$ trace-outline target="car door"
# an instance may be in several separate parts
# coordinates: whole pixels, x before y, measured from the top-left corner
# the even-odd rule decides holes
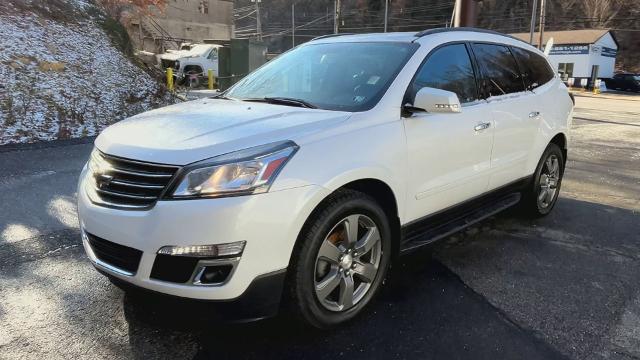
[[[208,54],[206,58],[205,73],[209,69],[213,70],[215,76],[219,76],[218,69],[218,48],[214,46]]]
[[[491,148],[493,141],[493,128],[490,109],[485,101],[479,100],[476,81],[476,70],[469,55],[468,45],[461,43],[451,43],[438,48],[431,52],[418,70],[405,96],[405,103],[412,104],[418,90],[424,87],[438,88],[456,93],[462,106],[462,111],[458,113],[439,113],[415,112],[404,120],[407,143],[408,174],[407,185],[408,220],[413,220],[462,202],[485,192],[489,178]]]
[[[522,75],[518,67],[514,56],[508,46],[499,44],[481,43],[473,43],[472,48],[481,74],[480,87],[483,97],[487,100],[492,112],[494,123],[494,140],[491,158],[491,173],[488,189],[494,189],[524,177],[527,170],[527,160],[535,140],[539,122],[543,111],[540,103],[536,101],[534,92],[526,91]]]

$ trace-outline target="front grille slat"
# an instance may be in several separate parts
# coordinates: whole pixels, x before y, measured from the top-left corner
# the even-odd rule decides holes
[[[154,200],[157,198],[153,196],[145,196],[137,195],[126,193],[117,192],[105,190],[99,188],[95,190],[101,194],[105,194],[114,197],[122,197],[130,199],[143,200]]]
[[[91,234],[86,233],[89,244],[93,252],[97,259],[107,264],[128,272],[131,274],[136,274],[142,255],[142,251],[129,247],[111,242]]]
[[[129,181],[121,180],[112,180],[111,183],[117,185],[127,186],[136,188],[147,189],[161,190],[165,187],[162,185],[158,185],[142,183],[137,183]]]
[[[169,178],[173,176],[173,174],[161,173],[151,173],[139,171],[129,170],[131,169],[119,168],[110,168],[112,169],[108,169],[113,172],[142,177],[161,178]]]
[[[150,163],[107,155],[95,149],[90,158],[89,167],[91,174],[91,188],[89,194],[93,202],[99,205],[111,207],[119,207],[125,209],[147,209],[153,206],[178,170],[179,166],[171,165]]]

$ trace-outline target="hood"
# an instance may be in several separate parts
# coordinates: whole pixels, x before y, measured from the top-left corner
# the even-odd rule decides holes
[[[174,53],[165,53],[161,55],[160,56],[161,59],[168,60],[176,60],[182,57],[183,57],[183,55],[182,51],[177,51]]]
[[[179,165],[183,165],[233,151],[283,140],[296,140],[303,136],[333,127],[349,118],[350,113],[316,109],[309,109],[262,103],[246,102],[237,100],[203,99],[169,106],[140,114],[110,126],[99,135],[95,143],[101,151],[113,155],[145,161]]]

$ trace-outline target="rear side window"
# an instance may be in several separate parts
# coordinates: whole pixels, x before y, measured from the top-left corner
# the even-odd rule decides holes
[[[548,64],[548,62],[541,56],[530,51],[514,47],[512,49],[520,67],[526,85],[528,89],[534,89],[550,81],[554,77],[554,73]]]
[[[465,44],[452,44],[440,48],[431,53],[425,62],[421,66],[409,89],[410,95],[409,102],[413,102],[417,91],[423,87],[430,87],[450,91],[456,93],[461,103],[465,103],[472,102],[478,98],[474,70],[467,50]]]
[[[483,80],[481,86],[486,97],[495,96],[524,91],[524,85],[518,68],[514,58],[508,47],[502,45],[488,44],[473,44],[473,49],[480,68],[483,75]]]

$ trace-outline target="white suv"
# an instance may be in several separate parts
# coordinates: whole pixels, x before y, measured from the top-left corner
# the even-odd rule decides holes
[[[462,29],[433,29],[425,32],[327,36],[310,41],[264,65],[218,97],[189,102],[143,113],[109,127],[95,140],[95,149],[80,178],[78,204],[84,248],[95,267],[118,283],[181,297],[213,301],[225,319],[257,319],[274,315],[284,302],[298,317],[315,326],[325,327],[343,322],[360,313],[379,290],[393,257],[430,243],[518,203],[531,214],[539,216],[549,214],[557,199],[565,163],[573,100],[540,51],[516,39],[486,30]]]

